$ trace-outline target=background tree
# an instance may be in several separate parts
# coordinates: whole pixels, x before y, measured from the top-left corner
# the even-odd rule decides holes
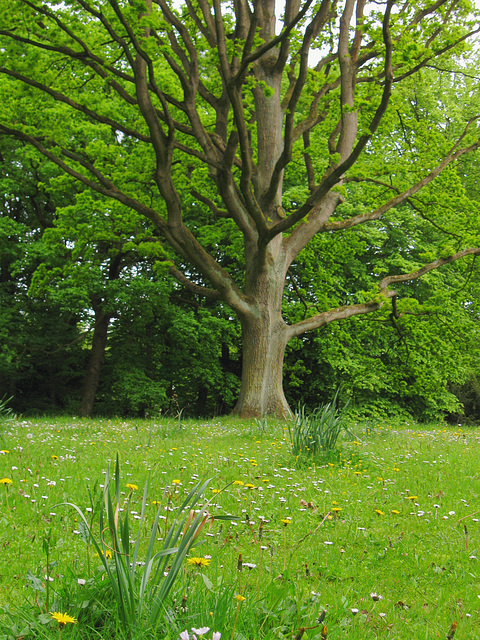
[[[430,131],[417,119],[414,144],[405,132],[408,155],[391,140],[391,122],[398,119],[393,90],[428,66],[460,51],[467,38],[478,30],[470,16],[471,6],[448,1],[408,3],[399,8],[393,3],[286,1],[280,33],[276,34],[275,0],[251,3],[241,0],[234,2],[234,12],[221,1],[188,1],[179,9],[162,0],[129,3],[76,1],[53,7],[28,0],[0,4],[1,92],[5,107],[0,123],[0,130],[30,144],[76,180],[144,216],[179,257],[170,270],[189,291],[227,303],[241,322],[243,347],[242,383],[236,412],[243,415],[284,414],[289,410],[282,389],[282,363],[288,341],[334,321],[377,311],[399,294],[389,287],[414,280],[461,257],[478,253],[477,222],[469,219],[454,243],[441,242],[428,254],[417,252],[416,259],[391,261],[389,272],[368,272],[368,286],[347,291],[338,305],[332,306],[328,295],[310,307],[305,318],[288,324],[282,314],[286,277],[304,249],[317,235],[351,235],[355,228],[384,218],[388,214],[417,216],[411,199],[466,153],[479,147],[476,116],[461,116],[448,131]],[[223,265],[216,252],[206,249],[219,228],[229,231],[222,254],[242,252],[235,269]],[[199,229],[193,210],[209,217],[210,235]],[[310,49],[319,49],[320,60],[313,69],[308,66]],[[299,159],[305,168],[299,181]],[[35,108],[41,95],[42,109]],[[400,122],[407,132],[410,123]]]

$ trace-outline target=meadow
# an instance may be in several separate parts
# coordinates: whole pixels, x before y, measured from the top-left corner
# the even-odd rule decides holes
[[[195,636],[215,640],[277,638],[313,640],[367,639],[480,638],[480,480],[479,475],[480,429],[473,427],[392,423],[349,424],[355,438],[341,441],[335,454],[328,457],[293,456],[286,423],[270,421],[243,421],[226,418],[205,421],[50,418],[13,420],[0,423],[0,640],[19,638],[164,638],[170,640]],[[128,518],[129,529],[124,531],[134,554],[133,571],[146,571],[150,545],[162,545],[185,497],[200,483],[209,480],[193,509],[200,520],[173,582],[174,556],[167,556],[155,581],[172,579],[171,589],[162,601],[160,615],[153,627],[139,625],[149,603],[135,604],[138,624],[122,622],[108,569],[113,562],[107,537],[113,525],[99,520],[106,477],[113,483],[117,454],[119,462],[119,508],[112,517]],[[99,553],[89,536],[89,527],[101,549]]]

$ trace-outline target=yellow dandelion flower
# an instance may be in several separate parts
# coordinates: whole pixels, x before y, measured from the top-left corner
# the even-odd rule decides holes
[[[51,455],[52,460],[57,460],[60,458],[56,455]]]
[[[179,485],[181,483],[180,479],[174,479],[173,481],[172,479],[172,484],[177,485]]]
[[[335,513],[340,513],[338,512],[342,511],[342,508],[336,507],[334,507],[330,510]]]
[[[104,554],[102,550],[100,552],[102,556],[105,555],[105,557],[105,558],[109,560],[113,558],[112,552],[108,549],[106,549],[105,554]]]
[[[138,490],[138,486],[135,484],[131,483],[127,483],[126,486],[126,487],[132,491],[134,491]]]
[[[418,496],[417,496],[411,495],[413,496],[408,496],[407,499],[410,500],[414,500],[418,499]]]
[[[0,484],[2,484],[7,485],[12,483],[13,481],[9,478],[4,478],[0,479]]]
[[[161,503],[161,501],[155,500],[153,500],[152,503],[154,505],[160,505]]]
[[[210,559],[202,557],[193,557],[186,560],[188,566],[195,566],[200,568],[207,567],[210,565]]]
[[[379,509],[375,509],[375,513],[379,516],[385,515],[384,514],[384,512]]]
[[[291,518],[284,518],[286,519],[281,519],[281,522],[286,526],[287,526],[292,523],[292,522]]]
[[[252,489],[255,488],[255,485],[251,483],[247,483],[244,485],[245,487],[246,488]]]
[[[399,510],[393,509],[391,511],[392,514],[398,515],[401,512],[397,511]]]
[[[243,486],[244,484],[244,482],[240,480],[236,480],[232,483],[235,485],[239,486]]]
[[[71,616],[66,613],[54,612],[49,612],[53,619],[55,619],[59,624],[62,627],[69,623],[75,624],[77,623],[77,619]]]
[[[4,454],[8,454],[9,452],[9,450],[1,450],[0,453]]]
[[[212,493],[216,494],[220,493],[220,491],[222,490],[213,488],[211,489]]]
[[[240,594],[237,594],[235,597],[235,598],[238,602],[242,602],[246,600],[247,599]]]

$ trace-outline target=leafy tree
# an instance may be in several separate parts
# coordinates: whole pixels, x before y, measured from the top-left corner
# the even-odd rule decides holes
[[[219,0],[188,0],[179,7],[165,0],[133,2],[75,0],[58,4],[42,4],[33,0],[17,0],[0,3],[0,91],[4,108],[0,121],[0,131],[28,143],[84,186],[141,214],[178,256],[170,271],[189,291],[226,303],[241,322],[243,346],[242,384],[235,411],[241,415],[284,414],[289,411],[282,387],[282,365],[287,342],[334,321],[376,312],[397,296],[402,286],[462,257],[479,253],[477,221],[451,211],[450,223],[461,228],[454,243],[443,239],[426,252],[409,245],[406,258],[391,259],[381,270],[365,269],[350,289],[338,290],[323,255],[317,255],[320,271],[326,274],[323,290],[301,319],[283,317],[282,307],[288,274],[317,238],[346,237],[335,242],[345,256],[356,228],[398,215],[399,223],[386,227],[396,235],[406,222],[423,220],[435,196],[431,183],[444,171],[453,177],[456,160],[480,147],[476,115],[459,112],[448,129],[430,129],[413,101],[411,113],[402,114],[401,88],[428,67],[461,50],[476,29],[471,4],[445,0],[434,3],[416,1],[398,6],[391,0],[381,4],[350,0],[341,3],[286,0],[278,34],[275,1],[223,3]],[[429,199],[420,209],[412,200],[424,188]],[[320,57],[314,68],[308,65],[312,50]],[[391,130],[404,132],[404,145]],[[373,233],[365,233],[363,242],[372,242]]]
[[[64,191],[62,195],[53,196],[41,186],[59,171],[47,162],[40,162],[31,147],[4,137],[0,141],[1,192],[0,215],[0,393],[14,396],[15,409],[23,412],[35,408],[73,407],[72,401],[84,364],[84,353],[79,344],[78,318],[70,308],[63,308],[55,301],[44,296],[32,297],[29,293],[33,274],[46,257],[46,250],[42,239],[44,232],[54,224],[57,206],[67,202],[69,194]]]

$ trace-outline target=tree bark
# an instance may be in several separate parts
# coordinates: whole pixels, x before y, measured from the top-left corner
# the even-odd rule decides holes
[[[84,417],[89,417],[92,415],[95,398],[99,383],[107,344],[108,332],[111,316],[102,312],[100,309],[95,309],[95,323],[91,350],[81,393],[81,399],[78,412],[79,416]]]
[[[254,317],[242,320],[243,361],[240,395],[233,413],[242,417],[259,417],[269,415],[284,417],[291,415],[290,409],[286,400],[283,389],[283,365],[285,349],[288,340],[287,333],[287,326],[279,313],[270,314],[264,309],[262,314]]]

